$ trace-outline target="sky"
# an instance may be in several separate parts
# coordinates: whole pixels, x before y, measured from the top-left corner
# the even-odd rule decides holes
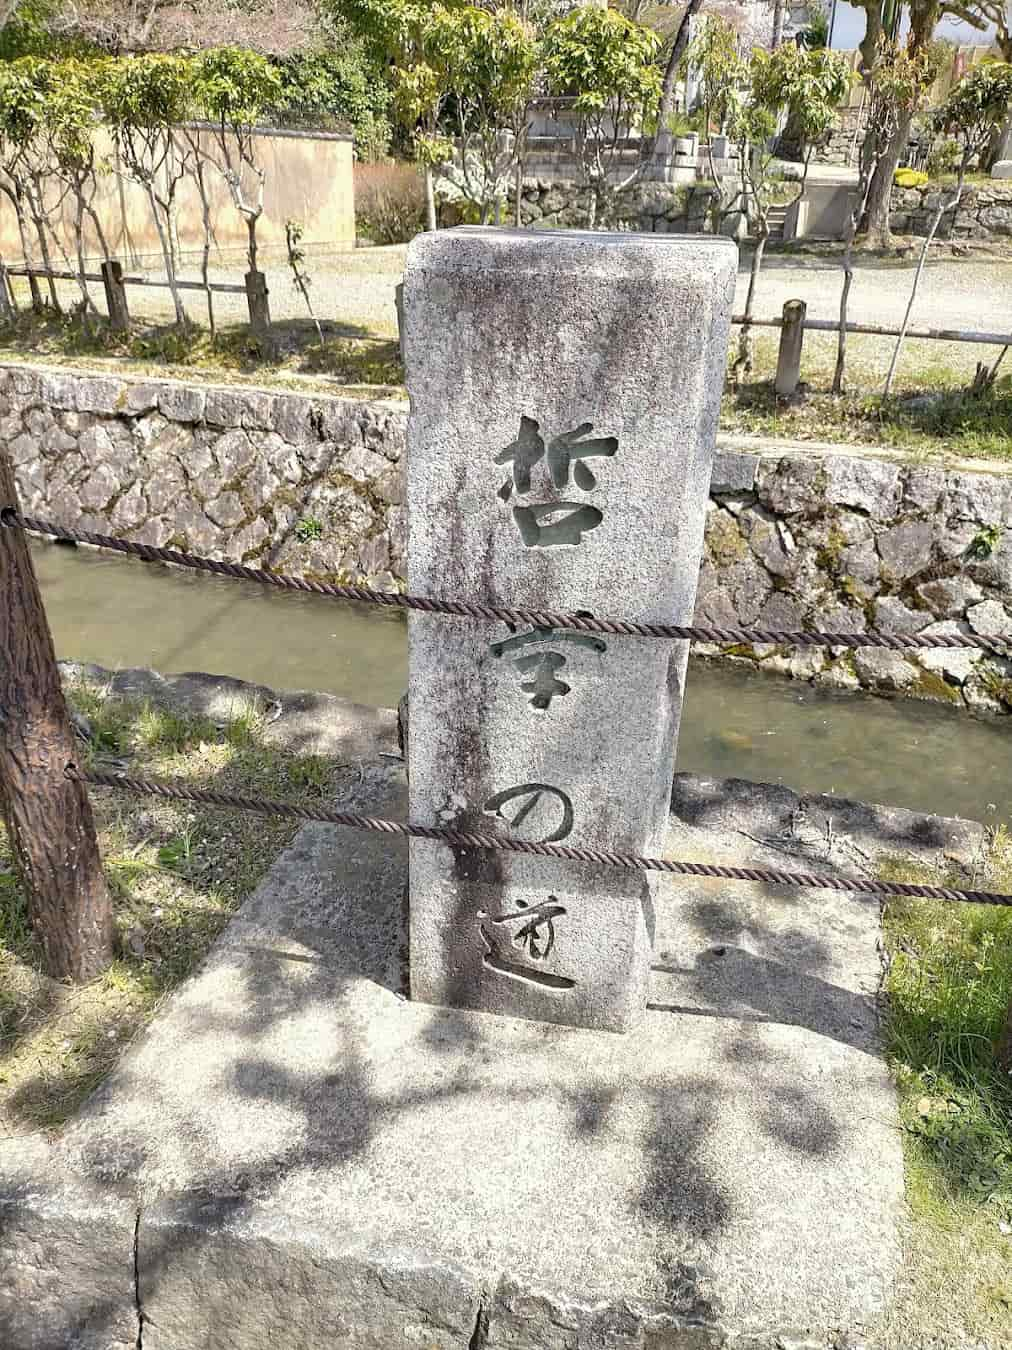
[[[854,50],[859,44],[865,32],[865,11],[841,0],[837,0],[833,8],[834,12],[831,47],[842,50]],[[937,30],[937,35],[962,45],[972,45],[977,44],[990,45],[993,25],[984,30],[978,30],[965,23],[948,18],[941,22]]]

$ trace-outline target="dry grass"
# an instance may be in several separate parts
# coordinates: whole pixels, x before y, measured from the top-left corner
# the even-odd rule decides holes
[[[223,927],[297,830],[297,824],[183,804],[137,800],[101,788],[92,794],[105,870],[114,898],[117,956],[103,977],[77,988],[46,978],[28,928],[24,903],[5,834],[0,827],[0,1139],[55,1127],[67,1120],[114,1065],[134,1034],[148,1021],[164,997],[195,968]],[[296,755],[264,744],[259,716],[239,705],[225,722],[215,723],[109,697],[102,688],[80,683],[70,690],[70,701],[90,722],[94,737],[87,755],[96,765],[125,760],[136,774],[172,778],[229,791],[307,798],[329,792],[341,775],[335,766],[311,756]]]

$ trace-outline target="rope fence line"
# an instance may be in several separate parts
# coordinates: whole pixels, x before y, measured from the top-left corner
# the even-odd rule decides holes
[[[79,769],[75,764],[66,765],[66,777],[82,783],[170,801],[204,804],[269,816],[325,823],[361,830],[443,843],[457,849],[482,849],[676,875],[764,883],[778,886],[815,888],[880,897],[900,896],[1008,907],[1012,907],[1012,895],[999,893],[829,874],[807,873],[761,867],[741,867],[652,858],[554,843],[537,843],[508,837],[464,832],[444,827],[422,826],[319,806],[310,806],[274,799],[236,795],[157,780]]]
[[[719,644],[749,643],[763,645],[858,648],[879,647],[899,651],[935,649],[982,649],[1001,656],[1012,655],[1012,634],[934,634],[869,631],[837,633],[663,624],[610,619],[522,607],[497,606],[373,590],[365,586],[333,584],[135,542],[86,531],[73,530],[55,522],[21,514],[14,506],[0,508],[0,526],[25,530],[75,544],[85,544],[156,562],[269,586],[282,591],[294,591],[343,600],[472,619],[492,620],[515,626],[528,623],[534,627],[666,640],[691,640]]]

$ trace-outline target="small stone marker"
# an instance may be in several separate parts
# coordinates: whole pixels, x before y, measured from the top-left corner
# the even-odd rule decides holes
[[[407,380],[411,403],[408,437],[409,589],[415,594],[646,621],[691,624],[738,253],[730,240],[672,236],[464,228],[417,236],[409,248],[404,297]],[[410,817],[420,823],[638,854],[659,852],[666,824],[688,644],[410,614]],[[411,840],[410,856],[411,992],[418,1001],[617,1031],[632,1027],[644,1010],[653,936],[652,880],[638,872]]]

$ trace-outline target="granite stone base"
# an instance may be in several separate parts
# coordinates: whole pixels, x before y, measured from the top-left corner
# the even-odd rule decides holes
[[[671,881],[660,891],[649,1013],[635,1033],[620,1035],[429,1007],[406,1000],[405,847],[385,837],[307,825],[220,939],[203,968],[177,992],[59,1142],[13,1141],[0,1147],[0,1344],[7,1350],[335,1350],[420,1350],[666,1350],[855,1344],[887,1304],[896,1266],[903,1177],[894,1096],[878,1042],[878,904],[821,892]],[[784,862],[784,847],[827,868],[860,869],[882,851],[971,859],[984,840],[980,827],[745,784],[676,777],[669,856]],[[404,811],[402,767],[375,753],[394,744],[393,714],[372,736],[372,751],[344,713],[364,770],[350,805],[379,815]]]

